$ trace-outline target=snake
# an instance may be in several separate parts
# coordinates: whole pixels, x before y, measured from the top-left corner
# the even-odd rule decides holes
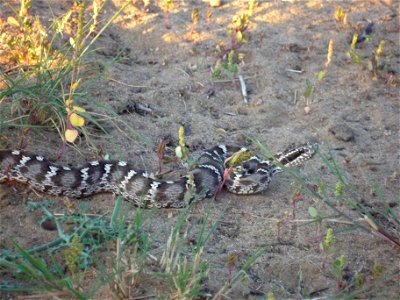
[[[314,156],[318,147],[317,143],[307,143],[297,147],[293,146],[267,159],[263,159],[255,155],[231,165],[227,164],[234,154],[239,152],[250,153],[248,149],[232,146],[218,145],[203,151],[198,158],[195,166],[184,175],[175,180],[163,180],[156,178],[146,171],[135,167],[132,162],[122,161],[94,160],[78,166],[60,165],[52,162],[41,155],[19,150],[0,150],[0,183],[15,181],[26,184],[39,192],[52,195],[74,198],[83,198],[99,193],[115,193],[141,207],[148,208],[181,208],[186,207],[192,203],[207,198],[215,197],[223,185],[230,192],[242,195],[247,195],[261,193],[266,190],[275,174],[282,172],[286,168],[300,165]]]

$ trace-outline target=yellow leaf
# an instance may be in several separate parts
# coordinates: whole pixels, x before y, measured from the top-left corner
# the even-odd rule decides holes
[[[268,291],[267,300],[275,300],[275,298],[273,292],[269,292]]]
[[[317,77],[318,81],[322,81],[324,79],[325,75],[325,72],[326,71],[322,70],[318,73]]]
[[[79,106],[73,106],[73,111],[81,112],[85,112],[86,110],[83,108]]]
[[[81,79],[78,79],[77,81],[73,83],[71,87],[73,89],[71,90],[76,90],[79,84]]]
[[[183,147],[185,146],[184,139],[184,126],[181,125],[179,128],[178,134],[179,138],[179,144],[182,148]]]
[[[189,149],[185,146],[177,146],[175,150],[175,153],[178,158],[182,160],[186,160],[188,158],[189,154]]]
[[[75,113],[71,113],[70,117],[69,115],[69,120],[72,125],[76,127],[80,127],[84,126],[85,120],[84,118]]]
[[[355,50],[356,45],[358,40],[358,34],[354,34],[352,39],[351,48],[351,49]]]
[[[65,101],[65,105],[68,107],[73,103],[73,99],[68,99]]]
[[[182,148],[181,146],[177,146],[175,150],[175,153],[178,158],[181,159],[183,155],[182,152]]]
[[[11,16],[7,18],[7,23],[12,26],[17,27],[21,26],[20,25],[18,21],[18,20],[13,17],[11,17]]]
[[[71,36],[69,40],[69,41],[72,47],[75,49],[76,45],[75,41]]]
[[[243,35],[241,31],[237,31],[236,35],[236,39],[238,42],[242,42],[243,40]]]
[[[234,167],[236,165],[240,164],[245,161],[249,159],[253,156],[254,156],[254,152],[250,151],[246,149],[241,149],[233,154],[231,157],[227,158],[228,159],[224,162],[230,162],[230,167]]]
[[[65,132],[65,138],[67,142],[73,143],[76,139],[78,136],[78,131],[74,128],[70,129],[67,129]]]
[[[330,64],[332,59],[334,43],[333,39],[330,39],[328,49],[327,60],[325,65],[325,69],[326,67],[327,69]]]

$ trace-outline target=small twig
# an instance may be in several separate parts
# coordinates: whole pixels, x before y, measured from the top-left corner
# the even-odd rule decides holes
[[[238,114],[231,112],[224,112],[224,114],[231,116],[235,116]]]
[[[241,87],[241,91],[243,96],[243,102],[244,100],[245,104],[248,104],[248,98],[247,100],[248,95],[247,93],[247,89],[244,79],[242,75],[239,75],[239,79]]]
[[[237,78],[232,78],[234,79],[224,80],[213,80],[213,83],[232,83],[232,81],[237,81],[241,79]],[[246,80],[258,77],[256,76],[252,76],[250,77],[245,77],[242,79]]]
[[[290,69],[286,69],[287,72],[291,72],[299,74],[301,74],[305,71],[303,70]]]
[[[188,72],[181,68],[175,68],[180,71],[189,78],[192,76],[188,73]]]
[[[110,77],[106,77],[108,78],[106,79],[120,84],[126,86],[136,88],[149,88],[149,86],[141,85],[134,85],[128,84],[124,82],[120,81]]]
[[[353,225],[358,222],[361,222],[362,220],[363,219],[358,219],[353,221],[349,221],[336,219],[323,219],[324,222],[331,223],[337,223],[349,225]],[[288,220],[288,223],[310,223],[315,222],[315,219],[296,219],[292,220]]]
[[[204,88],[205,86],[205,85],[198,81],[196,83],[200,85],[200,86]]]

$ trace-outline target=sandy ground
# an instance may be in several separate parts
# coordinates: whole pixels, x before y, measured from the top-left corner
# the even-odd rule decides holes
[[[398,198],[399,176],[399,76],[400,66],[398,1],[345,1],[340,4],[349,17],[349,26],[344,30],[335,22],[334,15],[339,1],[259,1],[246,32],[248,42],[240,45],[236,51],[243,58],[237,61],[239,72],[245,79],[249,94],[249,105],[244,104],[239,82],[225,77],[213,80],[211,71],[218,59],[222,59],[231,45],[227,30],[233,16],[247,11],[247,1],[227,1],[220,7],[212,9],[211,22],[206,22],[208,3],[200,1],[175,1],[170,14],[171,30],[165,28],[163,11],[152,2],[147,9],[137,0],[137,5],[128,7],[95,44],[95,50],[88,58],[93,63],[81,74],[86,94],[77,101],[89,111],[104,113],[103,105],[112,108],[126,124],[145,138],[139,138],[123,126],[116,128],[106,117],[102,122],[111,135],[105,137],[100,131],[92,136],[89,148],[86,139],[79,139],[76,148],[68,147],[62,161],[70,163],[80,163],[96,157],[93,144],[115,158],[136,161],[139,166],[155,171],[157,166],[155,146],[161,138],[169,139],[171,150],[177,145],[177,134],[180,124],[185,124],[187,144],[193,154],[219,143],[249,145],[245,137],[251,135],[276,152],[292,144],[318,140],[324,153],[330,148],[347,180],[358,187],[352,201],[372,204],[378,202],[371,190],[372,183],[379,185],[387,202],[399,216]],[[189,223],[194,226],[211,210],[210,221],[221,220],[203,255],[210,263],[211,270],[205,286],[211,294],[219,290],[222,280],[228,278],[227,261],[228,254],[237,253],[238,259],[237,268],[260,247],[269,246],[267,252],[259,258],[249,271],[249,279],[235,287],[231,298],[261,297],[272,291],[277,298],[299,299],[303,295],[319,296],[334,295],[340,291],[330,269],[322,270],[322,255],[314,225],[283,226],[279,243],[277,239],[276,224],[291,212],[293,193],[297,186],[288,175],[280,174],[265,194],[254,196],[239,196],[223,193],[218,202],[207,199],[191,208]],[[341,224],[331,224],[335,232],[334,257],[347,256],[346,277],[349,283],[358,272],[371,280],[374,265],[382,265],[382,285],[368,293],[369,297],[392,299],[399,294],[399,249],[381,238],[360,230],[348,230]],[[28,212],[25,198],[20,193],[23,189],[2,185],[0,237],[2,248],[10,247],[12,238],[28,249],[55,237],[55,233],[43,230],[38,224],[40,216]],[[375,22],[371,39],[357,45],[357,50],[365,62],[372,57],[381,40],[385,41],[381,60],[393,71],[382,70],[375,79],[366,65],[357,64],[346,56],[353,33],[360,32],[369,24],[367,20]],[[55,158],[60,148],[60,139],[56,132],[34,131],[24,138],[27,150]],[[167,235],[179,212],[175,210],[161,210],[152,215],[150,230],[155,240],[154,256],[160,255]],[[334,41],[333,58],[324,80],[316,86],[310,112],[306,114],[303,96],[307,79],[315,82],[317,73],[324,68],[330,38]],[[299,170],[312,183],[335,184],[335,179],[319,158],[315,158]],[[314,205],[322,216],[332,214],[328,207],[309,197],[305,197],[296,206],[296,220],[309,219],[308,208]],[[98,195],[89,199],[88,204],[92,213],[102,213],[113,210],[113,198],[109,195]],[[47,1],[33,1],[31,12],[46,21],[51,15]],[[9,127],[7,147],[16,147],[22,138],[18,130]],[[54,15],[61,15],[70,5],[70,1],[51,1]],[[103,16],[104,20],[120,7],[122,1],[110,1]],[[192,33],[191,12],[198,7],[200,14],[198,28]],[[339,209],[356,220],[360,215],[339,204]],[[132,102],[149,108],[150,113],[132,110]],[[62,212],[64,203],[55,200],[54,212]],[[13,14],[2,4],[1,18]],[[30,196],[36,199],[57,199],[44,196]],[[8,99],[4,98],[0,105],[6,108]],[[326,223],[322,228],[322,234],[326,232]],[[110,62],[117,55],[120,59]]]

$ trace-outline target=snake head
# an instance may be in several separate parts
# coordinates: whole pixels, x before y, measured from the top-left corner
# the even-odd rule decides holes
[[[300,165],[314,156],[319,147],[318,143],[308,143],[303,145],[295,147],[294,146],[290,147],[284,151],[276,154],[276,160],[282,164],[286,167],[291,167]]]
[[[272,165],[267,161],[261,161],[258,157],[254,156],[240,164],[235,166],[230,169],[229,175],[227,179],[225,184],[230,192],[238,194],[254,194],[259,193],[267,189],[268,186],[272,179],[273,175],[281,171],[281,169]]]

